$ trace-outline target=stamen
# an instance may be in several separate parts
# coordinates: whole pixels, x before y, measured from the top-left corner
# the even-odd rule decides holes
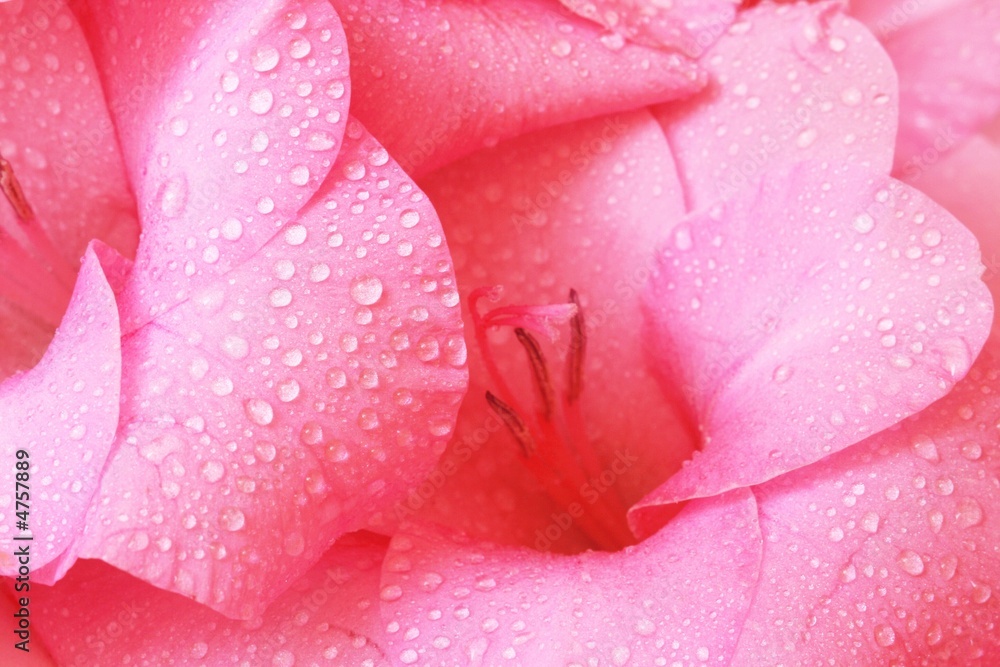
[[[581,394],[583,386],[583,367],[587,341],[583,311],[580,305],[578,294],[575,289],[570,289],[569,300],[576,308],[576,312],[570,321],[571,333],[571,339],[567,359],[567,384],[566,401],[571,404],[575,403]]]
[[[544,357],[537,340],[529,333],[522,328],[516,328],[515,332],[517,339],[526,351],[531,367],[536,386],[542,399],[543,408],[542,415],[546,421],[550,421],[554,405],[554,391],[550,380],[547,366]]]
[[[589,438],[582,412],[583,369],[587,342],[584,317],[577,292],[570,289],[569,303],[534,306],[504,306],[480,313],[479,300],[499,301],[500,287],[474,289],[469,298],[475,337],[497,393],[486,391],[487,402],[508,429],[522,451],[524,463],[553,500],[564,508],[578,506],[586,509],[578,519],[580,529],[599,547],[613,552],[635,541],[624,521],[626,509],[616,489],[603,489],[598,498],[591,495],[600,485],[603,469]],[[519,343],[525,351],[540,403],[534,410],[524,409],[523,397],[512,391],[501,373],[486,334],[489,327],[512,326]],[[542,346],[535,334],[556,343],[559,333],[556,325],[567,327],[572,336],[565,360],[567,381],[560,400],[556,401],[556,390]]]
[[[530,457],[537,449],[529,429],[514,409],[489,391],[486,391],[486,399],[492,409],[501,419],[520,446],[525,457]]]
[[[493,309],[480,316],[477,305],[482,298],[495,302],[499,300],[503,290],[501,286],[479,288],[469,293],[470,309],[476,322],[484,327],[495,327],[506,326],[519,327],[544,336],[554,343],[559,337],[558,325],[567,324],[576,313],[576,307],[572,304],[556,304],[529,306],[504,306]]]
[[[51,324],[58,325],[70,298],[76,272],[59,253],[40,225],[10,162],[0,154],[0,190],[10,203],[18,224],[0,228],[0,259],[5,270],[0,276],[0,296]]]
[[[18,219],[23,223],[28,223],[35,220],[35,215],[14,173],[11,163],[0,154],[0,188],[11,204]]]

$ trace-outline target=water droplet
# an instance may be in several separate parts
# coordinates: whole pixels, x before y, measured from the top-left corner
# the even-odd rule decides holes
[[[379,278],[371,276],[363,276],[355,279],[350,288],[350,293],[353,300],[360,305],[372,305],[378,302],[382,295],[383,291],[383,285]]]
[[[220,84],[224,92],[229,93],[233,92],[238,88],[240,81],[239,75],[232,71],[227,71],[222,76],[220,80]]]
[[[379,419],[377,414],[373,409],[365,408],[360,411],[358,418],[359,427],[363,430],[371,430],[377,428],[379,425]]]
[[[973,581],[972,583],[973,591],[972,589],[971,599],[978,604],[984,604],[991,598],[992,592],[992,588],[987,584],[977,582]]]
[[[949,477],[941,477],[936,480],[933,487],[935,492],[940,495],[945,496],[951,495],[954,491],[954,483]]]
[[[928,646],[936,646],[943,640],[943,631],[941,625],[935,621],[928,629],[925,635],[925,640]]]
[[[308,56],[311,51],[311,42],[303,36],[298,36],[292,40],[289,46],[289,54],[296,59],[300,59]]]
[[[300,395],[300,386],[297,380],[293,379],[289,379],[278,383],[277,389],[277,393],[279,400],[286,403],[294,400]]]
[[[971,461],[975,461],[980,459],[982,455],[982,447],[977,442],[971,441],[967,441],[961,445],[961,449],[960,449],[962,456]]]
[[[293,184],[299,186],[304,186],[309,182],[310,174],[308,167],[301,165],[297,165],[290,170],[289,177],[289,181]]]
[[[868,512],[861,518],[861,526],[864,531],[873,534],[877,532],[879,527],[880,519],[879,515],[873,512]]]
[[[938,564],[938,569],[942,577],[947,581],[952,579],[956,573],[959,562],[956,556],[950,554],[941,558]]]
[[[343,166],[343,170],[344,177],[351,181],[357,181],[362,179],[366,174],[366,169],[363,163],[359,161],[352,161]]]
[[[924,562],[920,555],[913,551],[909,550],[903,550],[898,557],[897,562],[902,569],[909,574],[915,576],[921,575],[924,571]]]
[[[246,400],[245,407],[246,413],[250,420],[256,424],[263,426],[269,425],[273,421],[274,413],[272,406],[267,401],[257,398]]]
[[[292,302],[292,294],[287,288],[277,288],[272,290],[269,296],[269,301],[272,306],[276,308],[286,307]]]
[[[232,532],[238,531],[244,527],[245,523],[245,515],[241,510],[235,507],[227,507],[220,512],[219,519],[220,525],[226,530]]]
[[[418,212],[414,210],[405,210],[400,215],[400,224],[405,228],[411,228],[417,225],[420,220],[420,216]]]
[[[169,434],[159,438],[155,438],[150,440],[144,439],[138,445],[139,451],[142,456],[154,464],[159,464],[169,455],[181,449],[184,443],[175,435]]]
[[[856,217],[853,222],[853,227],[859,234],[866,234],[872,231],[875,225],[875,220],[870,214],[865,213]]]
[[[284,540],[284,551],[290,556],[297,556],[303,553],[305,549],[305,539],[300,533],[294,532],[287,535]]]
[[[340,99],[345,93],[346,89],[344,83],[341,81],[332,81],[327,87],[325,91],[326,95],[333,99]]]
[[[254,70],[258,72],[267,72],[273,70],[278,64],[280,59],[280,55],[277,49],[269,45],[258,45],[251,56],[251,64]]]
[[[221,228],[222,237],[228,241],[237,241],[243,234],[243,224],[235,218],[227,218],[225,222],[222,223],[222,230]]]
[[[931,438],[922,434],[912,437],[911,444],[914,453],[922,459],[936,463],[941,460],[935,443]]]
[[[311,421],[304,424],[300,432],[300,438],[302,442],[308,445],[316,445],[323,442],[324,435],[322,426],[316,422]]]
[[[175,218],[180,216],[184,211],[186,206],[188,195],[188,186],[186,178],[182,176],[168,178],[161,187],[159,195],[161,211],[169,218]]]
[[[341,369],[335,368],[329,370],[326,375],[326,381],[331,387],[337,389],[345,387],[347,382],[347,378],[346,373]]]
[[[895,632],[892,627],[885,625],[877,625],[874,630],[874,635],[877,643],[883,647],[888,647],[894,644],[896,639]]]
[[[955,518],[958,525],[963,528],[969,528],[981,524],[983,520],[983,511],[981,506],[978,501],[973,498],[962,498],[958,503],[956,510]]]
[[[189,128],[189,122],[186,118],[180,117],[175,117],[169,121],[169,127],[171,132],[174,136],[181,137],[185,135]]]
[[[275,459],[277,452],[276,448],[271,442],[265,441],[260,441],[255,444],[254,453],[258,459],[264,462],[270,462]]]
[[[331,136],[324,132],[317,132],[310,134],[306,142],[306,149],[313,151],[321,151],[328,150],[334,147],[337,144]]]
[[[218,481],[223,477],[225,470],[224,466],[220,461],[211,460],[204,463],[201,468],[201,476],[207,481],[213,483]]]
[[[778,384],[786,382],[792,376],[792,370],[789,366],[782,364],[775,368],[772,375],[772,380]]]
[[[384,601],[392,601],[397,600],[402,597],[403,592],[401,587],[397,585],[387,585],[382,588],[380,592],[380,598]]]
[[[436,360],[440,353],[440,347],[438,341],[432,336],[423,336],[418,342],[416,348],[416,355],[421,361],[428,362]]]
[[[248,105],[251,111],[257,114],[262,115],[270,111],[273,105],[274,99],[272,92],[267,89],[260,89],[251,92],[248,97]]]
[[[359,385],[367,389],[376,389],[379,385],[379,377],[377,372],[373,369],[365,369],[360,373]]]
[[[249,354],[249,343],[243,338],[237,335],[229,334],[224,337],[221,346],[223,351],[230,357],[234,359],[241,359],[246,358]]]
[[[568,40],[560,39],[553,43],[551,47],[551,52],[558,57],[565,57],[571,54],[572,50],[572,46]]]
[[[797,136],[796,143],[797,147],[805,149],[812,145],[815,141],[818,135],[817,129],[809,128],[804,130]]]

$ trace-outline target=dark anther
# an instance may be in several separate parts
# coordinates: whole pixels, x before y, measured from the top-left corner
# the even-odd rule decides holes
[[[548,421],[551,417],[554,406],[554,391],[549,375],[547,366],[538,341],[527,331],[520,327],[514,330],[518,340],[526,351],[530,364],[535,382],[542,399],[544,409],[543,414],[544,419]]]
[[[578,294],[575,289],[570,289],[569,299],[576,307],[576,313],[572,318],[570,323],[571,329],[571,338],[567,360],[567,400],[571,405],[578,399],[582,391],[583,366],[586,348],[586,335],[585,324],[582,307],[579,300]]]
[[[520,446],[525,457],[530,457],[535,450],[535,444],[528,428],[519,415],[515,412],[513,408],[490,392],[486,390],[486,399],[492,409],[506,426]]]
[[[34,218],[34,213],[14,173],[13,168],[10,162],[0,155],[0,189],[10,202],[18,218],[24,223],[31,222]]]

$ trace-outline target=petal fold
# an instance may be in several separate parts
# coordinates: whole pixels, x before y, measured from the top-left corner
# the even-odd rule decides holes
[[[704,86],[704,78],[692,60],[682,56],[603,38],[597,26],[545,0],[490,0],[474,3],[434,0],[424,3],[392,3],[389,7],[377,0],[334,0],[348,34],[356,93],[351,110],[398,159],[407,172],[417,177],[473,151],[542,127],[631,109],[688,95]]]
[[[900,128],[896,146],[895,169],[901,173],[914,162],[951,149],[983,127],[1000,113],[1000,18],[1000,5],[991,0],[936,0],[932,2],[888,3],[881,0],[863,0],[852,4],[852,11],[860,14],[882,42],[898,73],[900,85]]]
[[[637,525],[647,521],[638,515],[662,504],[759,483],[813,462],[887,428],[942,397],[965,375],[986,339],[992,317],[992,299],[980,278],[982,270],[976,239],[945,210],[911,187],[857,166],[804,163],[787,170],[768,173],[759,186],[684,222],[662,248],[647,293],[648,341],[669,386],[685,393],[701,428],[703,447],[683,469],[632,511]]]
[[[379,566],[386,550],[384,538],[361,534],[348,537],[328,552],[261,616],[246,622],[228,619],[197,603],[163,591],[99,561],[80,561],[57,586],[34,593],[35,625],[41,629],[59,665],[173,664],[178,665],[262,664],[280,666],[329,664],[386,667],[390,665],[379,644],[381,625],[378,613]],[[113,602],[107,595],[114,591]]]
[[[60,578],[75,557],[71,549],[84,528],[84,518],[100,482],[105,462],[111,451],[118,425],[122,359],[118,313],[115,298],[94,248],[86,251],[70,305],[43,359],[33,369],[6,379],[0,386],[0,451],[6,464],[3,474],[5,491],[0,500],[0,576],[17,576],[19,565],[13,555],[19,545],[29,545],[31,555],[32,582],[49,583]],[[19,521],[25,521],[28,530],[18,529]],[[18,540],[30,536],[30,543]]]
[[[781,5],[766,3],[741,13],[737,20],[700,61],[708,70],[714,81],[704,92],[688,100],[654,108],[670,142],[686,192],[689,210],[701,209],[759,179],[767,169],[808,159],[856,162],[889,172],[896,130],[898,86],[892,64],[882,48],[860,22],[845,16],[831,3]]]
[[[820,464],[792,472],[753,490],[759,504],[764,551],[761,579],[733,665],[818,664],[994,665],[1000,661],[1000,646],[995,625],[1000,613],[1000,558],[995,537],[1000,528],[1000,488],[997,481],[1000,453],[995,432],[1000,413],[997,391],[1000,346],[994,337],[967,377],[944,399],[898,426],[836,455]]]
[[[90,514],[82,555],[104,560],[158,586],[189,596],[231,617],[251,617],[307,570],[341,534],[365,527],[431,470],[451,433],[467,379],[458,292],[438,219],[428,200],[358,122],[351,120],[337,164],[309,207],[247,261],[126,337],[123,349],[125,372],[119,449],[103,479],[99,497]]]
[[[614,554],[589,552],[575,556],[560,556],[476,542],[429,527],[412,526],[393,537],[384,566],[380,593],[388,656],[398,665],[455,666],[513,664],[536,665],[589,664],[646,665],[707,662],[728,664],[752,598],[762,546],[751,492],[740,490],[724,496],[691,502],[662,532],[639,545]]]
[[[560,0],[569,10],[597,23],[616,35],[634,42],[653,47],[680,51],[694,58],[700,57],[711,46],[733,21],[740,0],[678,0],[674,2],[664,3],[648,0]]]
[[[349,66],[343,32],[335,12],[324,0],[268,0],[254,4],[231,0],[187,0],[167,4],[153,0],[111,5],[95,0],[79,0],[75,7],[94,52],[139,205],[143,234],[122,319],[126,334],[191,295],[191,291],[242,264],[274,236],[306,204],[329,173],[341,147],[350,97]]]

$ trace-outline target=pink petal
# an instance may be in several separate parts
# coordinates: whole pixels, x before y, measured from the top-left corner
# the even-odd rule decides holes
[[[601,38],[601,31],[591,23],[562,11],[555,3],[538,0],[488,0],[482,3],[443,2],[397,3],[389,13],[382,2],[335,0],[348,35],[356,93],[351,112],[364,122],[410,174],[421,175],[464,155],[507,138],[555,124],[627,110],[692,94],[705,84],[694,63],[685,57]]]
[[[285,666],[329,664],[380,667],[390,665],[379,645],[380,624],[377,602],[379,567],[386,549],[384,539],[362,534],[344,539],[269,607],[263,616],[247,622],[231,620],[189,600],[158,589],[98,561],[80,561],[57,587],[36,591],[32,602],[36,628],[40,628],[60,665],[178,664],[205,665],[244,664]]]
[[[68,263],[76,268],[90,240],[98,237],[130,257],[134,252],[138,233],[135,206],[127,184],[117,142],[89,48],[77,22],[61,0],[48,1],[24,0],[0,5],[0,75],[0,154],[10,161],[39,222]],[[42,357],[54,329],[19,309],[0,302],[0,335],[5,344],[0,347],[0,378],[33,366]],[[0,204],[0,228],[17,225],[12,209],[3,200]]]
[[[908,25],[930,18],[936,12],[953,9],[968,0],[922,0],[918,2],[901,3],[897,0],[848,0],[851,14],[866,24],[877,38],[884,40]]]
[[[121,369],[121,349],[118,316],[114,296],[94,249],[87,249],[69,308],[43,359],[32,370],[6,379],[0,386],[0,451],[5,462],[0,526],[0,576],[16,576],[20,567],[13,555],[19,546],[30,545],[32,582],[48,583],[59,578],[73,560],[67,552],[84,527],[84,519],[113,443],[118,421]],[[27,520],[30,534],[16,528],[16,521]],[[31,542],[17,540],[29,534],[34,538]],[[26,472],[26,478],[17,479],[15,475]],[[23,461],[27,470],[15,467]]]
[[[982,253],[986,271],[983,277],[995,298],[1000,297],[1000,190],[997,186],[1000,181],[1000,145],[982,135],[976,135],[954,150],[932,162],[915,161],[910,169],[903,168],[902,178],[912,185],[922,190],[946,208],[974,233],[982,246]]]
[[[648,294],[649,341],[665,375],[688,396],[703,433],[703,451],[640,505],[656,512],[655,506],[762,482],[818,460],[900,421],[946,394],[964,376],[987,337],[992,313],[991,297],[981,280],[978,247],[971,234],[938,205],[906,185],[850,164],[837,167],[804,163],[787,172],[769,172],[759,186],[703,214],[696,214],[675,230],[672,242],[663,246]],[[649,526],[650,516],[636,520]]]
[[[1000,554],[995,543],[1000,526],[1000,489],[996,483],[1000,456],[995,431],[1000,412],[996,389],[999,371],[997,338],[993,338],[967,378],[946,398],[895,428],[812,466],[790,473],[754,490],[758,500],[765,545],[762,576],[734,665],[817,664],[994,665],[1000,663],[1000,644],[995,625],[1000,612]]]
[[[863,2],[860,9],[883,43],[899,75],[900,91],[900,127],[896,150],[895,169],[900,171],[911,161],[932,151],[944,152],[971,135],[1000,113],[1000,16],[1000,6],[993,0],[949,0],[929,3],[910,2],[890,9],[880,5],[881,12]]]
[[[143,232],[122,327],[128,332],[191,295],[192,291],[238,266],[259,250],[306,204],[326,177],[341,147],[350,96],[346,47],[339,19],[324,0],[272,0],[264,6],[231,0],[187,0],[167,4],[153,0],[111,5],[97,0],[79,0],[78,14],[92,45],[126,157],[128,171],[140,204]]]
[[[445,536],[431,528],[412,527],[393,538],[383,569],[381,594],[383,619],[388,620],[386,651],[398,664],[451,665],[662,664],[708,662],[727,665],[751,601],[762,548],[751,494],[743,489],[730,495],[693,502],[659,534],[638,546],[614,554],[589,552],[575,556],[557,556]]]
[[[735,16],[739,0],[679,0],[675,2],[663,3],[652,0],[591,0],[587,2],[576,0],[559,0],[567,9],[595,22],[617,35],[634,42],[654,47],[679,50],[692,57],[700,57],[729,26]]]
[[[763,5],[741,13],[740,18],[702,59],[716,83],[700,95],[685,102],[657,107],[655,111],[673,148],[687,196],[689,210],[701,209],[721,198],[728,198],[747,183],[758,180],[766,169],[806,159],[828,159],[835,162],[854,161],[884,172],[890,168],[896,129],[897,84],[890,60],[863,25],[843,15],[832,4]]]
[[[580,293],[588,335],[580,409],[593,449],[605,468],[624,452],[643,461],[615,479],[630,505],[675,470],[692,449],[692,441],[646,368],[639,292],[649,275],[653,247],[683,214],[683,200],[668,146],[656,122],[644,111],[589,120],[536,132],[475,154],[431,175],[424,184],[436,204],[453,252],[462,294],[483,286],[503,285],[500,305],[540,305],[566,302],[571,287]],[[532,544],[557,510],[524,465],[518,445],[484,400],[485,390],[498,391],[477,344],[470,341],[472,388],[462,408],[454,439],[434,475],[397,507],[396,514],[403,518],[417,512],[492,541]],[[534,389],[525,352],[507,329],[498,332],[490,346],[501,374],[533,410]],[[559,393],[564,389],[563,357],[570,329],[563,326],[559,342],[546,350]],[[569,533],[556,549],[574,549],[586,544]],[[466,312],[467,339],[474,341],[474,325]]]
[[[359,123],[351,120],[338,161],[312,204],[249,260],[126,337],[123,348],[125,366],[120,449],[110,464],[92,513],[82,555],[102,559],[160,587],[182,593],[231,616],[250,617],[310,567],[339,535],[363,527],[429,473],[450,435],[467,378],[458,299],[448,253],[436,215],[427,200]]]

